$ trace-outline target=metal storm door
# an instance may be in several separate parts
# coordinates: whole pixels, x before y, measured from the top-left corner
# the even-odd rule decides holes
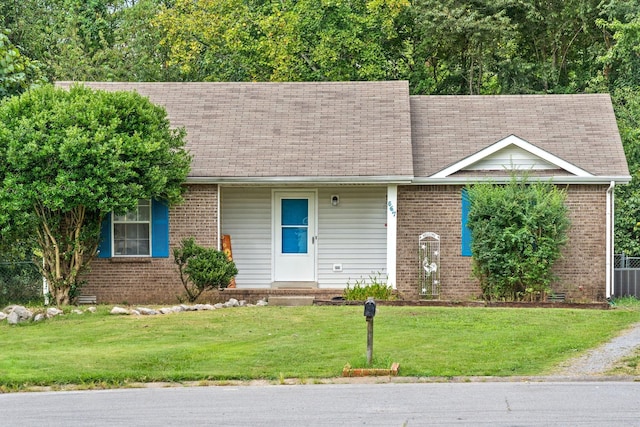
[[[312,282],[316,280],[315,262],[316,258],[316,244],[317,238],[315,234],[316,224],[316,192],[304,191],[298,192],[274,192],[274,282]]]

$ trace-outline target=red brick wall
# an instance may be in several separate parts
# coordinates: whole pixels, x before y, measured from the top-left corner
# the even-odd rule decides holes
[[[417,252],[419,235],[428,230],[441,235],[441,300],[468,300],[480,297],[480,289],[476,280],[471,277],[471,258],[460,256],[461,205],[460,194],[461,186],[400,186],[398,193],[398,222],[397,287],[404,299],[418,299],[418,275],[419,269]],[[567,204],[570,210],[571,227],[568,244],[563,251],[563,258],[556,263],[555,271],[559,278],[552,288],[557,292],[566,292],[568,300],[581,301],[603,300],[605,288],[605,215],[606,185],[574,185],[569,188]],[[99,303],[130,304],[175,304],[183,291],[172,256],[164,259],[130,258],[95,259],[90,273],[85,275],[86,285],[82,290],[83,295],[96,295]],[[217,209],[218,189],[216,185],[190,185],[183,204],[170,209],[170,246],[175,248],[183,238],[193,236],[201,246],[217,247]],[[220,297],[213,292],[202,300],[215,300]]]
[[[418,299],[418,279],[419,269],[417,252],[419,235],[429,230],[441,236],[441,252],[440,259],[441,285],[440,298],[448,300],[465,300],[478,298],[481,293],[477,280],[471,277],[471,257],[461,257],[461,186],[400,186],[398,193],[398,228],[397,287],[405,299]],[[572,225],[569,234],[569,241],[563,252],[563,258],[557,262],[554,270],[559,279],[552,285],[553,291],[566,293],[568,299],[575,301],[604,300],[605,284],[605,241],[606,185],[572,185],[568,190],[567,204]]]
[[[130,304],[159,303],[177,304],[179,296],[185,293],[178,276],[172,253],[169,258],[126,258],[94,259],[91,265],[91,271],[83,277],[88,282],[81,290],[82,295],[96,295],[98,303]],[[198,244],[208,247],[217,247],[218,242],[217,229],[218,185],[189,185],[182,204],[170,209],[170,253],[184,238],[193,236]]]

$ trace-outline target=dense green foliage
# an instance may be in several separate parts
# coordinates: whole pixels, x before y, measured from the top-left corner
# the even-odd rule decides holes
[[[185,289],[188,301],[193,303],[205,290],[221,290],[227,287],[232,279],[238,272],[234,262],[228,259],[224,252],[211,248],[206,248],[196,244],[194,238],[187,238],[182,241],[179,247],[173,249],[174,260],[177,265],[181,280]]]
[[[37,62],[33,61],[21,54],[19,50],[13,45],[7,36],[0,28],[0,99],[5,97],[19,94],[30,88],[44,83],[44,77]]]
[[[472,185],[467,187],[468,196],[471,203],[467,224],[472,236],[473,274],[480,282],[484,298],[488,300],[505,300],[542,299],[549,290],[553,277],[551,268],[560,255],[562,246],[567,242],[566,232],[569,226],[569,220],[565,204],[566,192],[549,183],[535,182],[530,184],[524,179],[513,177],[507,185],[498,185],[485,183]]]
[[[50,80],[195,81],[291,81],[408,79],[412,94],[499,94],[611,92],[633,179],[630,187],[618,188],[616,247],[630,254],[640,254],[640,171],[638,124],[640,120],[640,3],[635,0],[574,0],[539,2],[524,2],[517,0],[278,0],[87,0],[25,0],[0,2],[0,29],[8,28],[9,51],[38,65]],[[10,79],[20,79],[19,92],[32,77],[14,73]],[[0,84],[0,91],[15,92],[8,79]]]
[[[26,55],[43,63],[49,77],[55,80],[131,80],[262,81],[406,79],[410,81],[412,92],[418,94],[581,92],[593,88],[594,82],[637,84],[637,59],[633,37],[637,30],[640,7],[634,0],[575,0],[544,2],[523,2],[516,0],[342,0],[322,1],[300,0],[203,0],[196,2],[188,0],[24,0],[19,2],[7,2],[0,6],[0,24],[11,30],[10,38]]]
[[[184,130],[171,130],[165,110],[152,104],[149,100],[131,92],[106,92],[75,86],[68,90],[42,86],[6,100],[0,107],[0,187],[0,239],[5,247],[14,242],[38,250],[44,275],[56,304],[67,304],[72,293],[81,284],[80,276],[96,253],[100,235],[100,224],[108,212],[123,214],[135,208],[139,199],[162,199],[172,203],[180,201],[184,188],[182,184],[190,168],[190,157],[184,150]]]

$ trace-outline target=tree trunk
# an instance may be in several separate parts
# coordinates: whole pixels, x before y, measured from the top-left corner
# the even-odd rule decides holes
[[[37,234],[37,239],[43,256],[42,273],[49,284],[49,289],[52,297],[58,306],[70,304],[73,292],[80,284],[78,279],[80,274],[87,269],[89,263],[96,253],[99,239],[99,229],[100,219],[99,215],[92,216],[87,222],[87,214],[84,206],[78,206],[69,211],[63,212],[59,210],[54,211],[42,206],[36,206],[35,208],[40,224]]]

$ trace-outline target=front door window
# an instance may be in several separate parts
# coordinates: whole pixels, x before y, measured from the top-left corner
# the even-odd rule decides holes
[[[306,254],[308,251],[308,199],[283,199],[281,201],[281,221],[282,243],[282,254]]]

